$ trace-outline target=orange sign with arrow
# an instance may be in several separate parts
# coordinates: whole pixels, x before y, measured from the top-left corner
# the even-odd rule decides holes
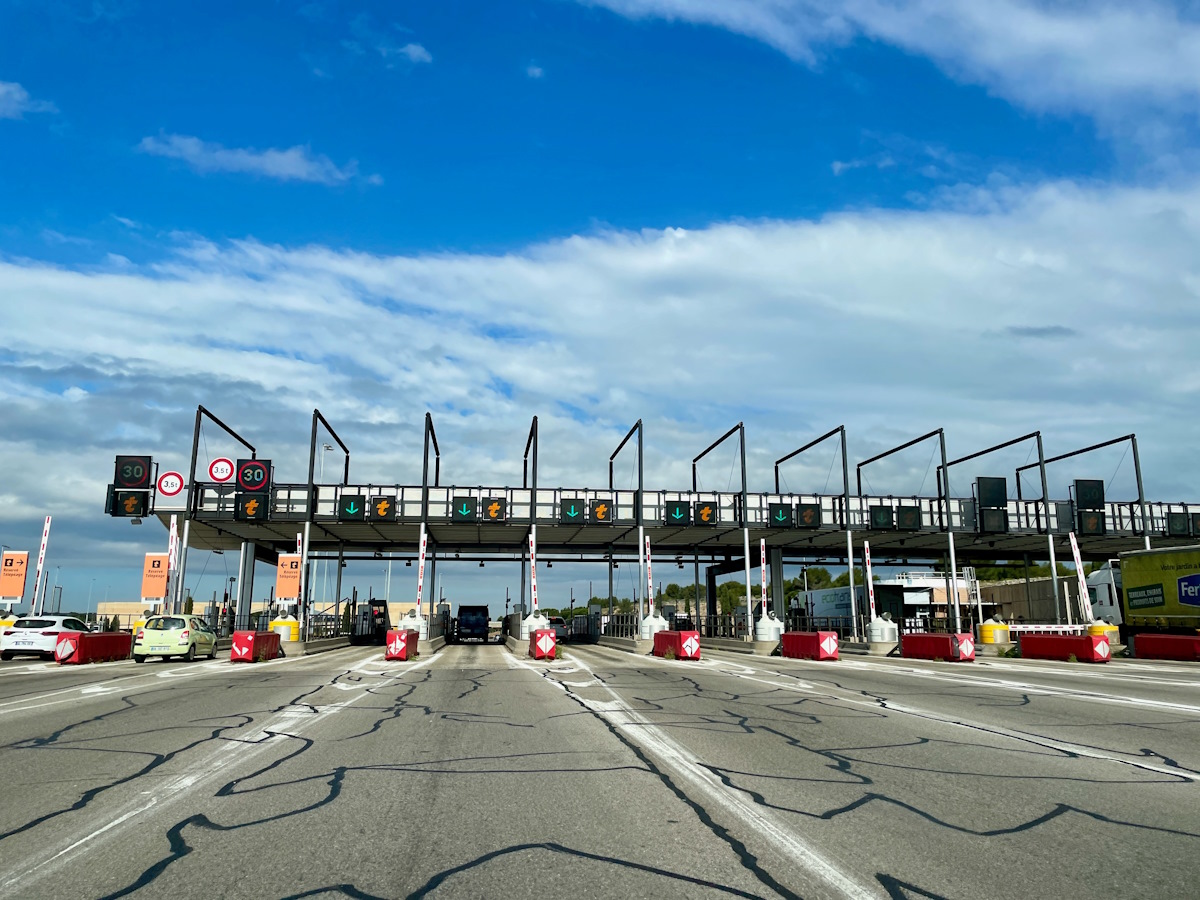
[[[25,551],[5,551],[3,555],[2,564],[0,564],[0,597],[9,598],[23,598],[25,592],[29,553]]]

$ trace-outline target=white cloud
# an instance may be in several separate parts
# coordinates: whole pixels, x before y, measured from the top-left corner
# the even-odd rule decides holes
[[[419,480],[420,417],[433,409],[444,454],[444,478],[473,484],[512,483],[530,415],[541,417],[543,483],[582,485],[605,481],[607,454],[634,419],[646,419],[648,477],[656,487],[689,484],[689,458],[738,419],[748,422],[752,488],[768,485],[771,460],[837,424],[847,423],[856,460],[942,425],[954,456],[1040,427],[1052,454],[1136,430],[1150,494],[1166,499],[1197,499],[1191,450],[1200,440],[1200,378],[1191,362],[1200,333],[1200,183],[1157,189],[1100,189],[1055,182],[1040,187],[948,190],[926,211],[860,211],[809,221],[730,222],[694,232],[676,229],[576,236],[503,255],[454,254],[382,256],[326,248],[193,241],[151,267],[114,260],[107,271],[70,269],[29,261],[0,262],[0,290],[9,299],[7,356],[0,364],[0,392],[11,399],[0,445],[0,482],[14,503],[0,506],[0,524],[38,506],[28,487],[52,481],[49,464],[84,473],[87,494],[65,485],[45,501],[68,517],[99,504],[113,448],[147,447],[174,466],[186,462],[195,403],[214,408],[276,461],[282,480],[303,480],[309,412],[319,406],[354,448],[355,477],[382,482]],[[910,486],[907,471],[872,470],[874,488],[916,491],[925,462],[923,456]],[[823,484],[827,462],[788,469],[791,483]],[[725,487],[728,459],[701,473],[704,485]],[[66,405],[61,392],[73,383],[88,390]],[[115,345],[113,335],[137,335],[133,345]],[[1120,453],[1098,474],[1109,479]],[[116,423],[141,429],[130,437]]]
[[[20,83],[0,81],[0,119],[22,119],[25,113],[34,112],[58,112],[56,107],[52,102],[33,99],[25,88]]]
[[[341,184],[360,178],[355,160],[340,168],[324,155],[316,154],[307,146],[296,146],[285,149],[228,148],[216,143],[203,141],[196,137],[166,133],[158,137],[146,137],[137,145],[140,151],[152,155],[182,160],[199,173],[224,172],[249,174],[285,181],[300,181],[331,185]],[[377,174],[362,179],[371,184],[380,184],[382,180]]]
[[[428,50],[420,44],[409,43],[399,47],[384,45],[377,47],[382,56],[401,56],[414,64],[431,63],[433,59]]]
[[[534,64],[529,64],[526,69],[526,76],[532,79],[540,79],[544,76],[544,72],[543,68]]]
[[[824,47],[844,44],[860,36],[932,58],[952,76],[985,86],[997,94],[1031,109],[1089,113],[1109,121],[1117,116],[1139,113],[1144,106],[1159,109],[1181,106],[1193,114],[1200,105],[1200,26],[1194,6],[1177,7],[1158,0],[1110,0],[1106,2],[1060,2],[1053,0],[713,0],[577,0],[635,18],[652,17],[720,26],[768,43],[799,61],[816,64]]]

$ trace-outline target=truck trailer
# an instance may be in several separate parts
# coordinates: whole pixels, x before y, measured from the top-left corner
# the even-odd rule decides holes
[[[1200,628],[1200,545],[1120,553],[1120,566],[1125,622],[1132,633],[1151,631],[1195,634]]]

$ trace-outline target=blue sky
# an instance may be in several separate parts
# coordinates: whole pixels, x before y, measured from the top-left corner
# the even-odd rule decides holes
[[[855,459],[945,425],[952,456],[1041,427],[1052,454],[1136,430],[1151,493],[1174,500],[1198,496],[1189,449],[1200,439],[1194,359],[1200,287],[1200,22],[1192,4],[1007,0],[533,0],[529,2],[157,4],[127,0],[0,0],[0,284],[9,329],[0,351],[0,392],[11,410],[0,440],[0,540],[13,547],[35,545],[42,514],[53,512],[65,538],[53,549],[76,593],[99,571],[117,594],[158,538],[98,516],[114,452],[152,452],[176,466],[186,457],[197,402],[231,419],[302,478],[309,412],[318,405],[347,436],[371,478],[409,483],[419,476],[419,426],[429,408],[464,482],[513,481],[530,416],[541,415],[547,484],[599,484],[610,449],[639,416],[650,422],[649,478],[665,487],[686,485],[690,457],[739,419],[750,428],[753,485],[767,487],[771,459],[845,421]],[[893,473],[895,490],[917,490],[925,456]],[[1131,479],[1119,452],[1096,460],[1097,477]],[[823,483],[826,463],[792,477]]]
[[[3,200],[11,251],[76,261],[88,259],[78,243],[47,247],[47,231],[95,240],[92,250],[141,257],[147,250],[113,218],[118,215],[151,229],[294,244],[313,242],[379,252],[507,248],[599,227],[701,227],[717,219],[810,217],[854,206],[913,206],[938,187],[1000,171],[1017,180],[1053,177],[1105,177],[1122,168],[1086,116],[1033,113],[987,95],[985,88],[948,79],[930,60],[861,38],[830,51],[817,67],[800,64],[759,41],[710,27],[628,20],[607,10],[552,0],[528,3],[346,4],[119,4],[100,18],[69,5],[5,4],[4,76],[58,109],[5,130],[0,163],[24,177],[5,181]],[[196,177],[185,160],[157,157],[137,148],[175,135],[229,148],[305,148],[306,155],[329,162],[324,181],[281,181],[267,176]]]

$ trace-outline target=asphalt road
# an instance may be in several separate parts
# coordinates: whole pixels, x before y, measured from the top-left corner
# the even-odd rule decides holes
[[[826,664],[709,653],[698,663],[659,660],[573,644],[557,663],[534,662],[496,645],[451,647],[411,663],[385,663],[378,647],[249,665],[159,662],[66,667],[16,661],[0,665],[0,897],[364,898],[419,897],[986,897],[1196,897],[1200,871],[1200,666],[1115,662],[1100,667],[1002,660],[961,665],[853,658]]]

